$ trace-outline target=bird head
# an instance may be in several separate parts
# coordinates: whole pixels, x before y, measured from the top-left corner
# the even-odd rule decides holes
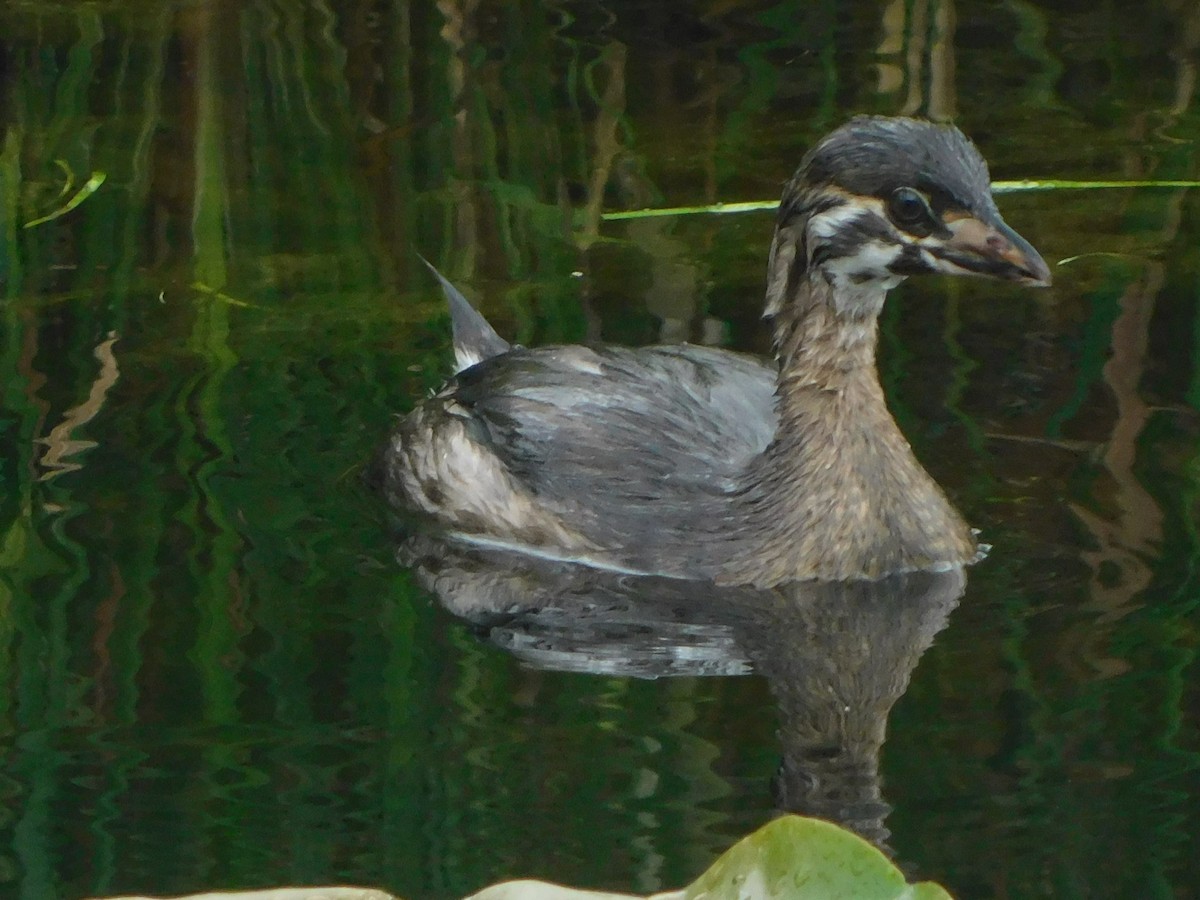
[[[987,166],[977,149],[957,128],[913,119],[859,116],[828,135],[807,153],[782,198],[770,263],[766,315],[776,315],[805,278],[821,277],[854,312],[878,312],[885,292],[908,276],[925,273],[984,276],[1033,286],[1047,286],[1051,279],[1049,268],[1037,251],[1003,221],[992,197]]]

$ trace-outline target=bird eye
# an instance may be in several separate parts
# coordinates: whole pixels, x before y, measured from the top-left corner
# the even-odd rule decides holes
[[[893,221],[911,232],[920,231],[928,235],[932,230],[932,214],[925,199],[917,192],[911,188],[901,187],[891,195],[888,205],[888,212]]]

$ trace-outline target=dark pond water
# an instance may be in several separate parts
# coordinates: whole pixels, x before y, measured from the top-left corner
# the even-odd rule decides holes
[[[629,343],[687,339],[765,350],[759,311],[771,213],[600,222],[600,210],[774,198],[811,140],[856,111],[953,117],[984,149],[996,178],[1187,179],[1200,175],[1200,112],[1195,91],[1200,9],[1186,2],[626,2],[410,3],[403,0],[41,3],[0,6],[0,372],[0,895],[32,899],[336,882],[371,883],[414,898],[450,898],[514,875],[646,892],[686,883],[732,842],[774,816],[781,716],[763,677],[638,679],[536,670],[445,612],[394,559],[383,512],[358,475],[389,423],[449,370],[443,301],[413,251],[437,261],[509,336],[523,343],[592,339]],[[1200,897],[1200,193],[1179,189],[1018,193],[1000,197],[1005,217],[1053,263],[1056,286],[1040,293],[991,284],[910,280],[884,310],[881,368],[892,407],[918,454],[994,547],[893,709],[879,764],[890,848],[905,869],[966,897]],[[27,228],[63,206],[98,171],[106,181],[71,212]]]

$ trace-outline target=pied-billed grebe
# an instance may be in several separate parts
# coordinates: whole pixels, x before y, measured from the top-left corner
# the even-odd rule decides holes
[[[457,375],[400,422],[383,453],[384,490],[391,504],[431,515],[449,532],[465,540],[517,546],[536,553],[619,570],[765,587],[804,579],[843,580],[969,565],[979,554],[974,535],[915,457],[887,409],[875,366],[877,319],[887,292],[909,275],[931,272],[980,275],[1032,285],[1049,284],[1049,269],[1036,251],[1004,223],[992,199],[986,162],[955,127],[902,118],[858,117],[826,137],[807,154],[783,194],[768,265],[765,315],[773,319],[776,365],[718,349],[685,345],[640,348],[561,346],[527,349],[509,346],[440,275],[452,312]]]

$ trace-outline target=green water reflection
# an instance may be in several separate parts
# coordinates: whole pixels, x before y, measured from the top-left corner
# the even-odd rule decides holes
[[[997,178],[1197,178],[1200,116],[1194,91],[1200,18],[1192,4],[988,2],[519,3],[286,0],[107,3],[12,2],[0,9],[0,372],[0,895],[29,898],[335,882],[371,883],[414,897],[450,897],[517,874],[646,892],[684,883],[773,812],[768,782],[778,760],[772,700],[758,678],[641,681],[533,672],[473,638],[395,565],[378,507],[357,474],[396,412],[437,383],[448,365],[442,299],[413,252],[430,256],[516,341],[708,339],[763,350],[758,315],[770,215],[599,223],[601,210],[774,197],[812,138],[857,111],[951,116],[982,145]],[[906,284],[885,310],[883,368],[892,406],[920,456],[995,547],[894,711],[882,762],[894,849],[904,865],[966,897],[1161,897],[1200,894],[1198,599],[1200,592],[1200,208],[1192,191],[1020,194],[1002,199],[1006,219],[1059,266],[1051,292],[929,282]],[[96,171],[106,183],[70,213],[26,229],[62,204]]]

